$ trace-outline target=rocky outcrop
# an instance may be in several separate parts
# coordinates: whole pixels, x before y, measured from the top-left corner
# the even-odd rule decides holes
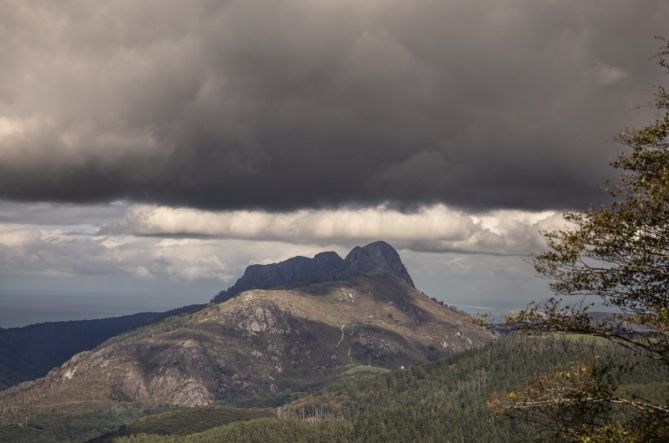
[[[298,256],[278,263],[263,265],[252,265],[247,268],[241,278],[231,287],[221,292],[214,297],[213,302],[223,302],[246,290],[255,289],[274,289],[302,287],[310,284],[349,280],[358,276],[371,275],[390,275],[403,281],[410,286],[414,287],[413,282],[397,251],[388,243],[381,241],[377,241],[362,247],[355,247],[343,260],[336,252],[322,252],[311,258]]]
[[[352,276],[389,274],[394,276],[405,282],[411,287],[415,287],[412,279],[403,263],[397,251],[389,244],[383,241],[377,241],[362,247],[354,247],[345,258],[344,265],[347,273]]]

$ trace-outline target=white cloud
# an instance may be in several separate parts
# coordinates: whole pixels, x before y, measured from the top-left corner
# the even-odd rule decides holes
[[[614,84],[628,77],[628,75],[625,71],[620,68],[606,64],[601,63],[597,65],[593,72],[593,76],[596,83],[600,86],[609,86]]]
[[[274,263],[297,255],[310,256],[325,250],[333,250],[343,256],[353,246],[380,239],[388,241],[398,248],[410,271],[429,290],[438,295],[446,277],[448,287],[473,275],[483,278],[482,268],[493,269],[501,263],[515,263],[519,257],[492,257],[492,255],[525,255],[542,249],[544,245],[540,230],[548,230],[565,226],[561,215],[554,211],[533,212],[507,210],[477,213],[436,205],[405,213],[388,207],[325,209],[275,213],[256,211],[232,211],[220,212],[120,203],[86,206],[5,203],[0,205],[0,275],[29,281],[38,276],[71,282],[75,288],[80,279],[104,277],[123,280],[125,286],[134,287],[159,282],[204,285],[208,288],[224,288],[241,275],[246,266],[255,263]],[[530,272],[524,269],[520,274],[525,276]]]
[[[0,116],[0,142],[4,139],[22,134],[26,132],[31,128],[37,126],[37,123],[35,119],[25,119],[9,118],[4,116]]]
[[[201,301],[233,283],[249,264],[277,262],[297,255],[312,256],[321,251],[333,250],[343,256],[353,246],[379,239],[390,241],[397,248],[418,286],[429,294],[456,305],[479,304],[507,309],[517,308],[544,291],[545,282],[533,278],[533,270],[522,258],[506,254],[525,254],[542,249],[543,243],[539,230],[561,227],[565,224],[557,212],[500,211],[471,213],[439,205],[424,208],[414,213],[404,213],[382,206],[367,209],[309,210],[281,213],[246,211],[218,212],[117,203],[109,207],[31,204],[0,203],[0,280],[11,277],[14,286],[32,288],[40,281],[48,281],[48,287],[77,288],[87,293],[99,282],[105,288],[113,281],[110,291],[140,292],[152,287],[161,309]],[[145,309],[152,294],[130,299],[122,312]]]
[[[221,246],[217,240],[187,239],[175,240],[171,239],[141,238],[125,235],[111,236],[70,233],[61,229],[48,229],[17,225],[0,224],[0,267],[5,274],[25,274],[70,277],[82,275],[95,275],[126,274],[140,279],[155,278],[169,278],[175,280],[217,279],[228,283],[234,276],[230,272],[221,251]]]
[[[293,243],[329,243],[349,245],[382,239],[393,243],[396,247],[420,251],[444,252],[449,251],[496,254],[528,254],[543,248],[544,242],[540,231],[565,226],[561,215],[555,211],[536,212],[512,210],[502,210],[483,213],[469,213],[439,204],[422,208],[416,212],[406,213],[385,206],[357,209],[302,210],[284,213],[273,213],[261,211],[223,211],[219,212],[148,205],[134,205],[129,207],[122,218],[102,228],[100,232],[104,234],[187,237],[206,237],[230,239],[269,240]]]

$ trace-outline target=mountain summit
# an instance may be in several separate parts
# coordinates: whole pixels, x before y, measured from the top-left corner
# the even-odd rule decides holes
[[[255,289],[270,289],[293,288],[316,283],[322,283],[338,281],[346,281],[359,276],[380,275],[392,276],[402,281],[411,287],[415,287],[413,281],[396,250],[389,244],[383,241],[377,241],[362,247],[358,246],[352,249],[344,260],[335,252],[322,252],[311,258],[297,256],[278,263],[263,265],[256,264],[247,267],[242,277],[232,286],[216,295],[212,301],[217,302],[223,302],[246,290]]]
[[[403,263],[397,251],[389,244],[383,241],[377,241],[362,247],[356,247],[349,252],[344,261],[346,270],[350,276],[375,275],[389,274],[394,276],[405,282],[411,287],[415,287],[412,279]]]

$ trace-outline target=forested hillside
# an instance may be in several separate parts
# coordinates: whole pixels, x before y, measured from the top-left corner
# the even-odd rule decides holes
[[[639,393],[645,397],[663,395],[669,386],[669,373],[657,363],[635,356],[629,351],[600,340],[576,336],[534,336],[511,334],[484,348],[467,351],[437,363],[383,373],[358,369],[331,386],[274,410],[274,417],[254,418],[267,412],[253,410],[236,420],[221,419],[220,412],[214,413],[205,408],[185,409],[129,422],[120,432],[110,435],[101,441],[128,442],[187,441],[192,442],[236,441],[241,442],[262,440],[266,442],[293,441],[493,441],[497,442],[550,441],[550,435],[531,425],[493,419],[486,403],[493,393],[515,389],[556,368],[565,368],[575,361],[592,361],[595,357],[618,364],[635,364],[634,371],[619,370],[623,389]],[[33,424],[26,427],[37,433]],[[43,425],[39,432],[49,432]],[[10,432],[12,428],[5,427],[4,432]]]
[[[0,329],[0,390],[4,389],[25,381],[41,377],[47,374],[49,370],[60,365],[77,353],[93,348],[111,337],[160,321],[168,317],[197,311],[205,305],[192,305],[160,313],[156,312],[139,313],[125,316],[101,319],[40,323],[18,328]]]
[[[595,358],[618,364],[634,362],[637,366],[633,372],[621,370],[619,374],[624,387],[649,396],[666,392],[669,385],[669,372],[656,362],[634,356],[631,352],[603,341],[579,336],[533,336],[512,334],[483,349],[467,351],[434,365],[426,365],[354,382],[334,385],[313,396],[301,399],[280,410],[282,416],[296,416],[328,413],[337,416],[341,416],[352,423],[351,441],[482,441],[511,442],[541,440],[546,441],[551,437],[543,433],[542,428],[493,419],[486,403],[493,393],[515,389],[540,375],[559,368],[565,368],[575,361],[591,362]]]

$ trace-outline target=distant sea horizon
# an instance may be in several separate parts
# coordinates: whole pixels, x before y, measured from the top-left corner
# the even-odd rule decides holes
[[[175,303],[174,299],[163,299],[158,295],[139,293],[134,294],[120,293],[100,293],[53,291],[27,291],[13,290],[5,292],[0,292],[0,328],[10,328],[21,327],[37,323],[96,319],[123,316],[143,312],[161,312],[187,305],[194,303],[186,300],[181,304]],[[209,299],[204,299],[199,303],[207,303]]]

